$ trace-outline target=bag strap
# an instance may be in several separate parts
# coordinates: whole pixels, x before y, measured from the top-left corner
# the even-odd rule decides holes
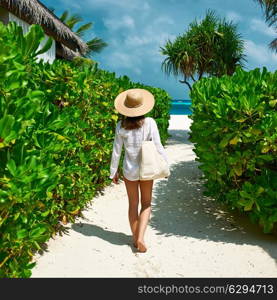
[[[152,135],[152,128],[150,119],[149,119],[150,133],[150,141],[152,141],[153,140]]]
[[[152,128],[151,124],[150,119],[148,119],[148,123],[149,123],[148,127],[151,129],[149,129],[150,131],[150,142],[152,139]],[[144,122],[143,127],[143,134],[142,139],[143,141],[146,140],[145,137],[145,130],[146,124],[145,123],[147,122]]]

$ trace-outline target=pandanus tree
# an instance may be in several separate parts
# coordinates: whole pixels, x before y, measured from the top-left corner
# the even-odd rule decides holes
[[[276,36],[277,34],[277,0],[254,0],[258,2],[259,2],[262,7],[264,10],[266,21],[270,27],[271,25],[276,31]],[[277,38],[275,38],[269,45],[271,49],[277,52]]]
[[[208,10],[204,19],[198,23],[196,19],[190,24],[188,29],[184,34],[180,35],[173,41],[168,40],[164,46],[160,48],[162,54],[166,56],[162,64],[163,71],[168,75],[172,74],[177,77],[181,75],[184,79],[179,81],[186,84],[191,91],[190,79],[194,82],[200,79],[204,76],[221,76],[225,74],[232,75],[238,65],[243,66],[243,61],[245,61],[244,48],[244,44],[240,34],[237,31],[237,25],[232,22],[218,17],[214,11]]]

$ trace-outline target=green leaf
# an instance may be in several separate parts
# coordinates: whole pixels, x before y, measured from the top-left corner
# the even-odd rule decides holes
[[[233,135],[234,134],[228,134],[224,136],[224,137],[219,144],[220,149],[221,148],[225,148],[228,144],[230,139]]]
[[[236,136],[230,140],[229,143],[229,144],[234,145],[236,145],[238,142],[240,138],[239,136]]]
[[[11,83],[6,85],[6,89],[10,91],[17,89],[21,87],[21,82],[19,81],[13,81],[15,80],[11,81]]]
[[[46,52],[51,48],[53,41],[53,39],[49,37],[47,41],[41,49],[35,53],[35,56],[42,54]]]
[[[242,119],[237,119],[236,122],[240,122],[241,123],[245,122],[248,118],[240,118]]]
[[[32,262],[34,263],[30,263],[26,266],[28,269],[32,269],[36,264],[36,262]]]
[[[4,197],[9,195],[9,193],[7,191],[0,189],[0,196]],[[3,200],[2,198],[1,200]],[[0,200],[0,202],[1,202],[1,201]]]
[[[269,105],[272,107],[274,107],[277,103],[277,99],[269,101]]]
[[[244,206],[244,211],[251,211],[253,206],[254,202],[252,199],[251,202],[250,200],[246,206]]]
[[[41,250],[41,248],[39,244],[35,241],[34,242],[35,247],[36,245],[37,250]]]
[[[7,163],[7,165],[6,165],[8,169],[13,176],[16,176],[16,165],[14,160],[12,159],[10,159]]]
[[[42,148],[42,147],[39,143],[37,139],[37,135],[33,135],[32,137],[35,145],[40,148]]]
[[[277,222],[277,210],[276,212],[272,214],[269,218],[269,221],[273,223],[276,222]]]
[[[26,269],[24,269],[23,272],[24,276],[21,277],[24,278],[29,278],[31,275],[32,274],[30,270]]]
[[[239,176],[243,175],[242,174],[242,168],[241,164],[234,166],[234,170],[236,175]]]
[[[50,212],[50,210],[48,210],[46,211],[41,213],[41,216],[46,217]]]
[[[14,116],[10,115],[6,115],[1,119],[0,120],[0,138],[5,139],[10,133],[13,126],[15,122],[15,120]]]
[[[17,232],[17,237],[18,239],[22,239],[26,237],[28,234],[28,230],[26,229],[22,229]]]
[[[36,55],[36,50],[38,49],[41,42],[44,38],[44,33],[42,29],[39,25],[34,24],[30,26],[28,33],[24,36],[24,41],[25,39],[26,46],[24,50],[24,54],[26,57],[30,56],[32,57]]]
[[[36,91],[32,91],[28,93],[28,96],[30,99],[41,98],[45,96],[45,93],[44,92],[39,90],[34,90]]]
[[[270,233],[272,231],[273,227],[274,224],[272,224],[274,223],[268,220],[264,220],[263,225],[263,232],[266,233]]]
[[[17,212],[14,216],[13,220],[16,221],[20,215],[20,212]]]
[[[38,227],[34,229],[29,232],[31,233],[28,235],[32,238],[36,238],[43,234],[46,230],[46,227]]]
[[[36,160],[37,160],[36,156],[32,156],[29,162],[28,168],[31,170],[34,170],[35,169],[37,165],[36,164]]]
[[[259,195],[265,191],[265,189],[261,186],[260,186],[257,191],[258,196]]]
[[[269,146],[264,146],[261,150],[262,153],[266,153],[272,148]]]

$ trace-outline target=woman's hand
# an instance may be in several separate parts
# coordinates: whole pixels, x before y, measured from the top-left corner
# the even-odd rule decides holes
[[[119,184],[118,180],[119,182],[119,172],[117,171],[113,179],[112,178],[113,183],[118,184]]]

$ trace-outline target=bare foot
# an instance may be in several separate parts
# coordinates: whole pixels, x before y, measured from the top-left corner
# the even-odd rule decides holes
[[[133,237],[133,246],[136,248],[138,248],[137,242],[137,238],[134,234]]]
[[[144,243],[145,242],[137,241],[137,245],[138,251],[143,253],[147,251],[147,249]]]

